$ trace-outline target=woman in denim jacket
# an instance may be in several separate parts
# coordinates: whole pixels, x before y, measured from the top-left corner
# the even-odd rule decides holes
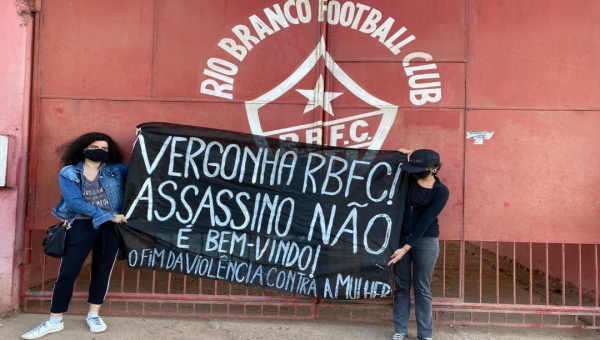
[[[126,219],[122,212],[124,182],[129,166],[121,163],[121,154],[118,147],[111,137],[103,133],[93,132],[85,134],[66,144],[62,148],[63,154],[61,160],[64,165],[59,174],[59,185],[62,195],[58,204],[52,211],[53,216],[68,222],[65,245],[65,253],[61,261],[58,275],[52,295],[50,319],[22,336],[23,339],[36,339],[48,334],[63,330],[62,316],[67,310],[73,293],[75,281],[89,253],[93,249],[88,301],[90,305],[86,320],[92,333],[104,332],[108,328],[98,314],[107,292],[111,273],[116,260],[119,247],[119,241],[114,228],[114,223],[125,223]]]

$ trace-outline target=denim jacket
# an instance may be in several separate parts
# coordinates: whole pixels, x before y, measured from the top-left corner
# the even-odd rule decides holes
[[[62,196],[57,206],[52,210],[52,214],[56,217],[62,220],[67,220],[70,225],[78,214],[89,216],[92,220],[94,228],[99,228],[101,224],[105,223],[113,218],[115,214],[121,214],[123,202],[123,189],[125,178],[127,174],[129,165],[125,164],[102,163],[98,176],[99,181],[107,194],[109,202],[112,212],[105,211],[96,206],[86,202],[83,197],[82,189],[83,183],[83,161],[74,166],[71,165],[63,167],[59,173],[59,185]]]

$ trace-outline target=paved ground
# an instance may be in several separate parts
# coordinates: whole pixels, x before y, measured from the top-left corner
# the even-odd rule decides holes
[[[84,320],[84,316],[68,314],[65,318],[65,330],[46,336],[44,340],[72,339],[83,340],[235,340],[290,340],[294,339],[311,340],[321,339],[336,340],[357,340],[390,339],[393,335],[391,325],[314,321],[249,320],[243,319],[207,319],[128,317],[104,317],[109,328],[107,332],[99,334],[90,333]],[[600,339],[600,332],[593,330],[555,329],[545,329],[469,326],[437,326],[435,335],[437,340],[450,339],[464,340],[497,339],[505,340],[517,339]],[[20,335],[28,331],[45,319],[46,315],[32,314],[20,314],[0,319],[0,340],[20,339]],[[414,324],[409,335],[414,339]]]

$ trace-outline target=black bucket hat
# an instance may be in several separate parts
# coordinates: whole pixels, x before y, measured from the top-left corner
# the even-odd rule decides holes
[[[440,157],[438,153],[432,150],[426,149],[420,149],[412,152],[408,157],[408,162],[401,165],[401,170],[411,173],[414,173],[424,171],[431,167],[434,167],[440,165]]]

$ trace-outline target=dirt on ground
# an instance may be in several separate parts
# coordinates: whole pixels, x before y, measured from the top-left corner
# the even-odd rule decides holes
[[[291,321],[279,320],[183,318],[115,317],[103,317],[109,327],[106,332],[98,334],[90,333],[82,315],[66,315],[64,319],[65,327],[63,331],[45,336],[44,340],[72,339],[83,340],[233,340],[290,340],[294,339],[311,340],[358,340],[393,339],[393,325],[386,323],[368,323],[324,321]],[[435,327],[435,340],[449,339],[460,340],[501,339],[499,340],[526,339],[562,340],[567,339],[600,339],[600,332],[594,330],[572,329],[547,329],[477,326],[443,325]],[[21,334],[25,333],[47,318],[47,315],[35,314],[17,314],[10,317],[0,319],[0,340],[20,339]],[[410,332],[411,340],[416,338],[415,324],[411,324]]]

